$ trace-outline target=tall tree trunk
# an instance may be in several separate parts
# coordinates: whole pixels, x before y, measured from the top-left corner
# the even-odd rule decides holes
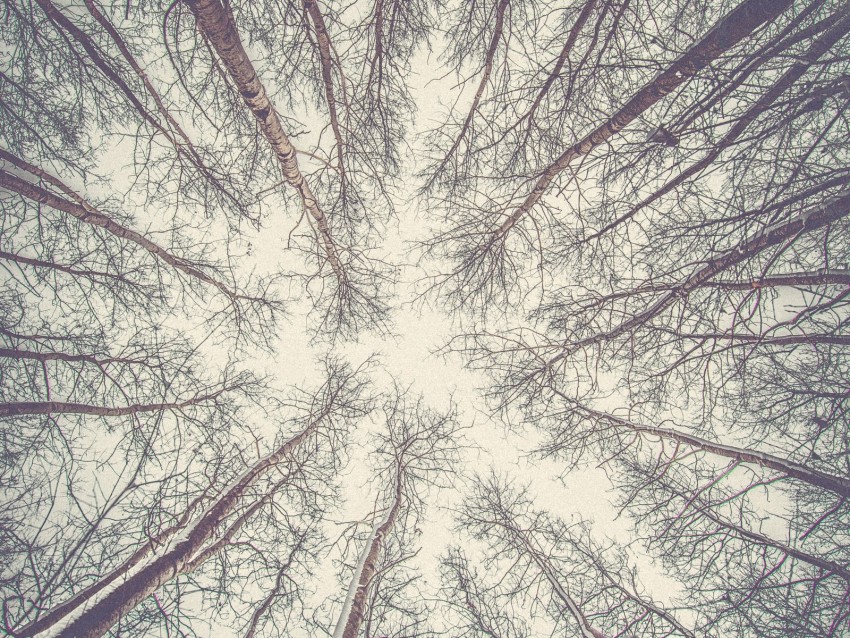
[[[158,94],[141,68],[132,56],[118,33],[90,1],[86,1],[90,13],[107,31],[128,63],[139,76],[148,92],[154,100],[160,113],[177,133],[179,138],[153,115],[123,79],[120,73],[102,53],[96,43],[83,31],[78,27],[56,6],[49,0],[35,0],[51,21],[84,49],[97,69],[112,83],[116,86],[139,116],[167,139],[179,155],[185,156],[217,190],[233,201],[234,197],[220,182],[212,169],[207,166],[184,132],[164,106]]]
[[[68,214],[85,223],[102,228],[115,236],[135,244],[169,265],[194,279],[214,287],[234,301],[241,299],[252,299],[233,290],[221,282],[201,271],[185,259],[174,255],[143,235],[120,224],[98,210],[57,178],[36,167],[0,149],[0,158],[58,187],[75,201],[69,200],[4,170],[0,169],[0,186],[29,199]]]
[[[440,164],[434,171],[432,177],[429,181],[429,186],[450,162],[452,156],[459,146],[468,131],[482,98],[491,75],[499,42],[503,36],[505,13],[509,5],[509,0],[500,0],[495,9],[494,30],[485,53],[483,73],[473,98],[472,103],[462,126],[451,147],[444,156]]]
[[[501,524],[514,535],[519,551],[529,556],[549,583],[552,588],[553,593],[567,609],[578,625],[583,638],[607,638],[603,633],[592,626],[583,610],[559,581],[550,563],[533,547],[531,542],[522,531],[511,524]]]
[[[228,389],[223,388],[215,392],[180,401],[145,404],[135,404],[119,407],[111,407],[61,401],[19,402],[0,403],[0,418],[29,415],[68,414],[80,414],[100,416],[124,416],[140,413],[170,410],[180,410],[184,408],[214,400]]]
[[[758,544],[776,549],[791,557],[827,572],[838,576],[850,584],[850,571],[847,567],[813,555],[781,542],[777,541],[759,533],[748,530],[740,526],[725,520],[711,513],[707,508],[703,508],[699,513],[720,526],[732,531],[741,538]]]
[[[24,350],[5,348],[0,348],[0,357],[21,360],[32,360],[41,362],[54,361],[77,362],[89,363],[100,367],[116,363],[132,365],[133,364],[146,364],[145,359],[114,357],[100,357],[89,354],[74,354],[63,352],[37,352],[28,350]]]
[[[327,218],[300,170],[296,157],[296,152],[284,130],[278,114],[268,97],[266,90],[243,46],[230,11],[218,0],[185,0],[195,17],[198,29],[214,48],[246,105],[255,117],[262,133],[277,157],[284,180],[297,192],[306,210],[316,225],[321,247],[340,287],[347,288],[348,280],[336,244],[331,235]]]
[[[164,546],[168,541],[185,528],[191,516],[207,495],[206,490],[202,495],[192,501],[176,524],[146,541],[113,570],[101,577],[96,582],[75,594],[69,599],[51,608],[41,617],[15,631],[16,638],[30,638],[52,627],[119,579],[127,575],[134,568],[150,556],[156,549]]]
[[[344,142],[342,134],[333,81],[333,46],[329,36],[323,16],[316,0],[303,0],[303,5],[312,23],[315,34],[324,89],[332,131],[335,139],[338,168],[341,180],[341,188],[343,198],[347,187],[346,167],[344,161]]]
[[[811,44],[807,52],[766,91],[735,123],[718,143],[712,146],[709,152],[701,159],[627,212],[592,235],[587,239],[594,239],[608,232],[632,217],[638,212],[709,166],[721,153],[732,145],[755,119],[770,108],[773,103],[798,80],[843,37],[850,31],[850,12],[846,4],[837,12],[839,21],[821,37]],[[840,17],[843,11],[844,17]]]
[[[191,524],[178,540],[164,553],[153,560],[143,568],[129,576],[109,593],[88,608],[59,632],[57,638],[98,638],[106,633],[120,617],[128,613],[161,586],[181,574],[214,535],[219,525],[236,510],[241,498],[260,477],[287,459],[296,448],[318,429],[324,414],[309,424],[305,429],[255,464],[222,493],[195,523]]]
[[[377,571],[377,562],[386,537],[391,532],[401,508],[403,478],[399,467],[392,504],[383,518],[374,528],[365,546],[359,562],[355,569],[347,595],[332,638],[357,638],[366,609],[366,602],[369,586]]]
[[[543,170],[531,191],[520,205],[510,214],[493,234],[492,242],[506,233],[539,202],[557,176],[576,159],[586,155],[615,135],[661,99],[691,78],[699,71],[751,34],[764,23],[777,17],[792,4],[791,0],[746,0],[723,18],[702,38],[659,75],[643,87],[623,106],[605,122],[568,148],[551,164]]]
[[[844,498],[850,498],[850,478],[838,475],[833,475],[787,459],[761,451],[721,444],[690,434],[669,428],[640,424],[580,405],[568,399],[578,413],[622,430],[644,435],[656,436],[665,440],[678,442],[714,455],[770,469],[819,488],[829,490]],[[563,393],[557,392],[560,396],[567,398]]]

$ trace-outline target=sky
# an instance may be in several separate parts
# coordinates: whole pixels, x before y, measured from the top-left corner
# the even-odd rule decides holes
[[[398,281],[390,296],[391,320],[389,331],[362,330],[354,339],[330,342],[315,337],[311,300],[302,292],[300,279],[282,280],[285,316],[277,323],[270,350],[250,346],[237,352],[208,336],[213,329],[203,312],[172,319],[167,327],[194,337],[211,369],[233,363],[268,377],[276,388],[317,386],[323,379],[320,361],[338,356],[354,366],[373,359],[370,375],[377,389],[389,390],[396,383],[437,411],[456,405],[464,431],[454,485],[429,491],[425,520],[421,521],[420,551],[413,560],[431,594],[439,587],[438,558],[459,538],[452,519],[473,475],[493,471],[511,476],[517,484],[527,484],[536,506],[568,521],[589,520],[598,540],[608,538],[628,546],[649,594],[667,604],[681,591],[660,569],[635,538],[629,518],[617,510],[611,480],[592,460],[568,473],[562,461],[537,458],[533,453],[543,436],[513,412],[495,414],[485,394],[489,381],[484,373],[466,365],[461,355],[446,348],[448,343],[466,329],[437,296],[419,296],[423,277],[442,265],[423,262],[416,244],[432,234],[436,215],[416,196],[417,172],[424,166],[428,131],[445,122],[447,109],[464,114],[477,82],[468,82],[464,93],[458,95],[458,78],[447,73],[440,56],[446,44],[436,38],[414,56],[409,82],[417,108],[402,155],[404,162],[396,196],[397,215],[385,224],[375,255],[394,267]],[[374,417],[365,419],[350,433],[347,450],[348,463],[339,476],[341,503],[326,522],[324,532],[330,540],[350,532],[354,520],[361,535],[367,533],[376,518],[375,506],[380,480],[376,481],[369,461],[374,434],[383,428],[379,410]],[[305,268],[303,261],[286,247],[294,227],[306,231],[296,202],[288,206],[271,197],[261,229],[241,221],[238,238],[228,247],[239,255],[239,276],[264,276]],[[108,149],[100,156],[96,170],[108,178],[101,182],[77,178],[71,185],[96,197],[125,191],[121,207],[133,212],[132,227],[157,239],[181,210],[136,205],[144,196],[131,194],[138,153],[128,128],[126,139],[115,136],[99,141]],[[323,555],[315,573],[312,603],[318,609],[328,597],[343,595],[337,581],[343,543],[335,543]],[[279,111],[300,121],[304,132],[293,139],[298,148],[312,148],[322,134],[327,147],[326,117],[307,104],[292,108],[278,104]],[[220,251],[233,223],[206,210],[207,216],[197,220]],[[528,325],[521,308],[507,308],[489,327]],[[170,73],[167,58],[151,50],[145,63],[152,72]],[[253,425],[268,446],[278,433],[273,419]],[[613,391],[609,399],[594,403],[594,407],[612,410],[623,404]],[[186,123],[191,135],[204,135],[204,122]],[[318,164],[302,153],[297,157],[305,172]],[[568,193],[551,199],[567,207],[578,194]],[[275,78],[263,76],[273,97],[280,94]],[[599,375],[600,396],[616,381]],[[263,65],[257,48],[248,50],[262,74]],[[798,300],[787,295],[776,306],[790,307]],[[105,437],[100,442],[105,454],[116,442]],[[346,559],[351,562],[355,547],[350,546]]]

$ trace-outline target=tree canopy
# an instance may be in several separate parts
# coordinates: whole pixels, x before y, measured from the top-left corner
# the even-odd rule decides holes
[[[0,67],[0,630],[14,638],[128,636],[327,636],[335,638],[718,637],[850,636],[850,4],[844,0],[189,0],[171,2],[4,0]]]

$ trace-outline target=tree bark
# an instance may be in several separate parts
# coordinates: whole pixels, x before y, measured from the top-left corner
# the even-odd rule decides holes
[[[227,516],[234,512],[242,496],[264,474],[287,459],[292,452],[316,430],[325,414],[322,414],[297,435],[286,442],[269,455],[261,459],[220,495],[196,522],[187,528],[187,533],[164,553],[139,570],[86,610],[59,632],[57,638],[98,638],[106,633],[121,616],[129,612],[161,586],[181,574],[192,559],[214,535],[217,528]]]
[[[755,119],[770,108],[773,103],[800,78],[843,37],[850,31],[850,13],[846,5],[838,12],[839,18],[842,11],[846,14],[830,29],[810,46],[807,52],[762,95],[735,123],[717,144],[713,146],[708,154],[625,213],[592,235],[588,239],[597,238],[631,218],[638,212],[709,166],[721,153],[732,145]]]
[[[69,599],[49,609],[43,616],[15,631],[15,638],[30,638],[50,628],[98,594],[142,562],[159,547],[163,547],[168,541],[185,527],[191,515],[206,495],[205,491],[201,496],[192,502],[181,517],[178,523],[145,542],[117,567],[88,587],[75,594]]]
[[[30,415],[71,414],[81,414],[110,417],[131,415],[139,413],[181,409],[213,400],[226,391],[224,388],[216,392],[177,402],[169,402],[145,404],[136,404],[120,407],[109,407],[78,403],[57,401],[0,403],[0,418]]]
[[[399,468],[392,505],[382,521],[375,527],[364,551],[365,557],[353,575],[351,583],[356,585],[352,596],[350,590],[334,632],[333,638],[357,638],[362,621],[365,616],[366,602],[369,586],[377,571],[377,564],[385,537],[391,532],[401,508],[403,483],[401,471]]]
[[[284,180],[297,192],[305,209],[316,224],[320,244],[340,287],[347,287],[348,281],[336,244],[331,235],[327,218],[299,168],[295,150],[284,131],[278,114],[268,97],[266,90],[244,48],[229,9],[218,0],[185,0],[195,18],[198,29],[214,48],[248,108],[255,117],[262,133],[277,157]]]
[[[800,550],[770,538],[762,534],[757,533],[716,517],[706,509],[702,509],[701,513],[717,524],[730,530],[740,537],[756,543],[776,549],[789,556],[825,571],[836,575],[850,583],[850,570],[846,567]]]
[[[640,424],[577,404],[571,401],[576,411],[596,420],[604,422],[614,427],[641,434],[656,436],[666,440],[675,441],[711,454],[770,469],[819,488],[829,490],[844,498],[850,498],[850,477],[830,474],[790,460],[764,452],[717,443],[700,437],[669,428]]]
[[[134,243],[174,268],[195,279],[214,287],[234,301],[240,299],[252,299],[247,296],[239,294],[224,284],[191,265],[189,261],[174,255],[144,236],[120,224],[98,210],[52,175],[47,179],[44,171],[17,158],[0,149],[1,158],[59,187],[76,201],[71,201],[6,171],[0,168],[0,186],[27,198],[73,216],[82,222],[103,228],[115,236]]]
[[[504,26],[504,16],[510,0],[501,0],[495,8],[495,17],[494,30],[485,53],[483,73],[473,98],[472,103],[462,126],[451,147],[446,153],[440,164],[434,171],[432,181],[445,167],[465,136],[476,113],[491,75],[499,42],[502,37]]]
[[[551,565],[547,562],[531,544],[530,540],[525,536],[523,532],[511,525],[505,527],[515,535],[520,546],[520,550],[525,552],[537,566],[552,588],[554,594],[567,608],[579,627],[583,638],[607,638],[602,632],[593,627],[579,605],[558,580]]]
[[[699,71],[751,34],[764,23],[777,17],[791,5],[791,0],[746,0],[724,17],[703,37],[658,76],[639,90],[630,100],[605,122],[567,149],[551,164],[542,171],[532,190],[518,207],[510,214],[493,234],[492,242],[506,233],[539,202],[557,176],[576,159],[586,155],[616,134],[665,96],[694,76]]]
[[[127,62],[139,76],[148,92],[152,97],[160,112],[177,132],[181,139],[177,138],[174,133],[161,124],[135,94],[111,63],[101,53],[100,49],[90,37],[78,27],[57,7],[49,0],[35,0],[52,22],[83,47],[97,69],[111,82],[115,85],[143,120],[164,136],[180,155],[184,155],[218,190],[231,200],[236,200],[224,187],[203,160],[184,132],[167,110],[144,72],[132,56],[115,29],[89,0],[85,1],[91,14],[106,30],[118,47]]]
[[[678,339],[686,339],[698,341],[730,341],[732,346],[743,346],[751,344],[770,346],[780,346],[813,344],[823,344],[845,346],[850,345],[850,335],[817,334],[781,335],[776,336],[729,333],[683,333],[664,330]]]
[[[336,151],[343,195],[347,187],[344,159],[344,143],[342,135],[333,82],[333,61],[332,52],[333,48],[322,13],[318,6],[316,0],[303,0],[303,5],[312,23],[316,36],[321,72],[330,121],[336,144]]]
[[[32,360],[41,362],[54,361],[77,362],[90,363],[100,367],[116,363],[131,364],[145,364],[145,359],[139,359],[116,357],[106,357],[98,358],[97,356],[88,354],[73,354],[62,352],[38,352],[6,348],[0,348],[0,357],[21,360]]]

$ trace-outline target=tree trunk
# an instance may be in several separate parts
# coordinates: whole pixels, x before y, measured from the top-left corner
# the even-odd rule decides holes
[[[632,422],[607,413],[598,411],[573,403],[578,412],[597,420],[602,421],[614,427],[641,434],[646,434],[681,443],[708,453],[773,470],[819,488],[829,490],[844,498],[850,498],[850,478],[829,474],[787,459],[760,451],[736,447],[713,442],[703,438],[668,428],[645,425]]]
[[[182,401],[145,404],[136,404],[119,407],[111,407],[60,401],[20,402],[0,403],[0,418],[30,415],[67,414],[82,414],[100,416],[124,416],[140,413],[181,409],[213,400],[226,391],[226,389],[222,389],[213,393],[196,397]]]
[[[506,233],[539,202],[557,176],[574,160],[588,154],[620,131],[665,96],[692,77],[703,68],[751,34],[762,24],[777,17],[791,4],[791,0],[746,0],[723,18],[701,39],[658,76],[639,90],[630,100],[605,122],[570,147],[542,172],[528,196],[505,220],[493,234],[494,240]]]
[[[713,146],[708,154],[630,210],[589,237],[591,239],[599,237],[632,217],[638,212],[706,168],[725,150],[730,147],[754,120],[763,113],[787,90],[797,81],[850,30],[850,13],[846,6],[837,13],[845,12],[844,17],[810,46],[809,50],[758,99],[736,122],[718,143]]]
[[[204,513],[195,523],[188,527],[182,538],[163,554],[129,577],[72,621],[58,634],[57,638],[98,638],[106,633],[121,616],[129,612],[161,586],[181,574],[192,559],[214,535],[221,522],[234,511],[245,492],[264,474],[282,462],[311,434],[318,428],[323,415],[311,423],[300,433],[260,460],[231,485]]]
[[[305,208],[317,226],[319,241],[326,258],[336,277],[340,287],[346,287],[348,281],[335,243],[331,235],[328,221],[309,185],[300,170],[296,157],[296,152],[284,130],[277,112],[271,102],[244,48],[229,9],[216,0],[185,0],[195,17],[198,29],[214,48],[248,108],[254,115],[264,136],[278,159],[284,180],[296,190]]]
[[[400,470],[396,482],[396,487],[392,504],[381,522],[374,529],[365,547],[358,565],[354,572],[348,594],[333,634],[333,638],[357,638],[361,623],[365,615],[366,601],[369,586],[377,571],[377,562],[386,536],[392,529],[401,507],[402,495],[402,476]]]
[[[120,224],[98,210],[52,175],[47,180],[45,172],[5,152],[0,149],[1,158],[59,187],[76,201],[71,201],[6,171],[0,168],[0,186],[27,198],[73,216],[82,222],[103,228],[116,237],[132,242],[176,269],[193,278],[216,288],[232,300],[240,299],[249,299],[191,265],[188,260],[175,256],[146,237]]]

